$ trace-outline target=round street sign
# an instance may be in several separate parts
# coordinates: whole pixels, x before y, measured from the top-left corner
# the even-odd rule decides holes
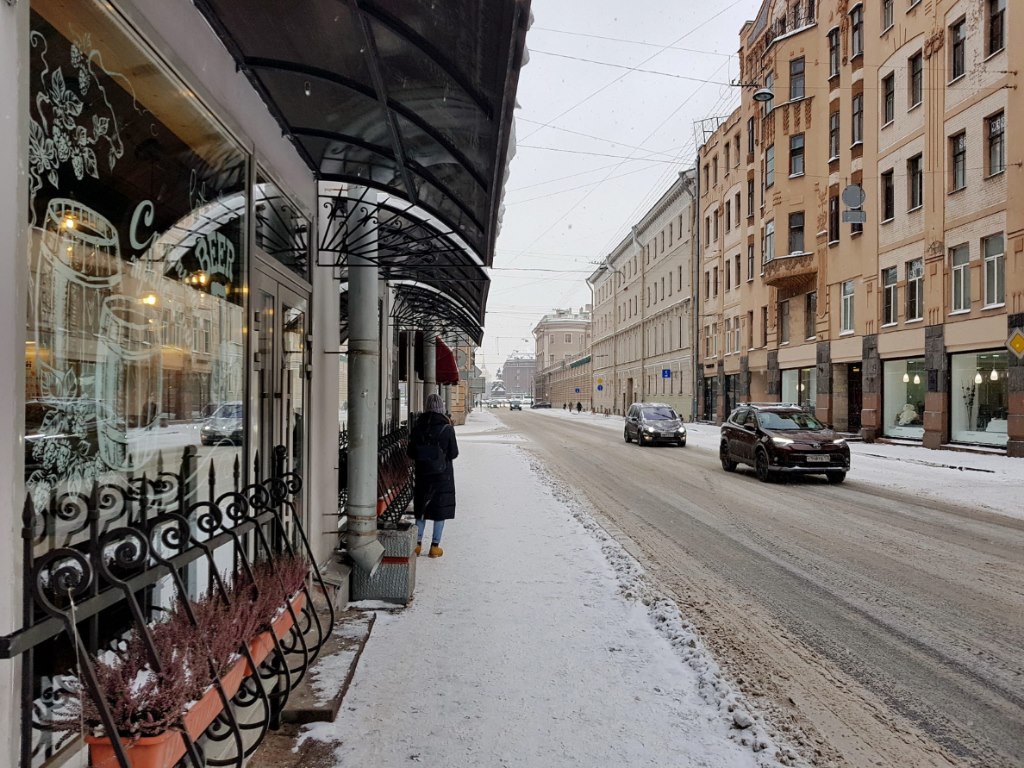
[[[862,187],[856,184],[845,187],[841,195],[842,201],[848,208],[858,209],[865,203],[866,195]]]

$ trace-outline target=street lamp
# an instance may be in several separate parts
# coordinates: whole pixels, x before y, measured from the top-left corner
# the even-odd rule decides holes
[[[750,88],[755,89],[753,95],[753,100],[761,103],[773,101],[774,96],[773,91],[769,88],[760,86],[758,83],[747,83],[735,81],[730,84],[735,87]]]

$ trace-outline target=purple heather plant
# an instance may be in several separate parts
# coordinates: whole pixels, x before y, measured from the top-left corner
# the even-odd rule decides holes
[[[133,739],[155,735],[180,727],[182,717],[192,702],[198,701],[213,684],[214,674],[224,675],[239,657],[242,644],[269,628],[276,614],[302,586],[309,572],[309,565],[301,558],[283,557],[272,562],[262,562],[253,566],[253,579],[246,574],[237,576],[229,589],[229,603],[225,603],[218,593],[209,594],[190,605],[197,622],[194,626],[181,603],[172,607],[166,619],[150,626],[150,636],[163,668],[158,672],[153,668],[143,634],[134,628],[117,651],[106,651],[93,659],[98,684],[120,736]],[[88,733],[102,729],[100,709],[83,687],[54,726],[68,730],[78,728],[83,721]]]

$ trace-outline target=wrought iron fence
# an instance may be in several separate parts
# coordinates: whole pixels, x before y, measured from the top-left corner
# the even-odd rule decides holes
[[[69,700],[88,695],[95,704],[106,735],[117,734],[111,710],[99,689],[96,659],[103,654],[124,654],[126,637],[134,631],[143,637],[152,670],[163,669],[172,659],[160,658],[153,642],[153,628],[167,617],[172,606],[183,607],[193,627],[201,620],[191,606],[204,593],[227,607],[237,598],[230,585],[236,575],[252,578],[255,565],[276,574],[285,557],[305,559],[311,571],[294,600],[279,608],[290,614],[291,627],[274,640],[264,661],[256,661],[244,641],[238,648],[249,673],[234,693],[224,687],[221,677],[213,673],[213,685],[220,699],[220,712],[201,736],[193,738],[183,726],[184,766],[240,766],[257,748],[331,633],[335,617],[329,599],[314,601],[314,587],[328,594],[308,541],[296,503],[302,479],[287,471],[284,447],[276,448],[272,476],[243,486],[239,458],[234,455],[229,471],[221,474],[209,456],[201,466],[195,446],[185,447],[177,472],[164,471],[161,457],[152,476],[123,476],[95,481],[86,491],[53,491],[46,500],[26,498],[22,519],[24,599],[21,630],[0,638],[0,658],[21,658],[22,739],[21,768],[38,767],[76,740],[81,730],[59,722]],[[119,768],[129,768],[124,747],[116,737],[112,743]],[[316,608],[325,603],[328,615],[323,622]]]
[[[381,425],[378,441],[378,497],[384,501],[383,507],[378,511],[379,527],[394,527],[412,502],[414,477],[412,464],[406,456],[410,433],[409,423],[396,421]]]

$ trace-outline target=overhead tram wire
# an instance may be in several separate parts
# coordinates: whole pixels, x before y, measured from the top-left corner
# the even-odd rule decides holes
[[[738,58],[736,53],[725,53],[687,48],[673,45],[666,47],[661,44],[592,34],[544,27],[536,25],[531,26],[531,30],[543,31],[558,34],[595,39],[606,41],[660,48],[662,50],[673,50],[704,55],[715,55],[730,58]]]

